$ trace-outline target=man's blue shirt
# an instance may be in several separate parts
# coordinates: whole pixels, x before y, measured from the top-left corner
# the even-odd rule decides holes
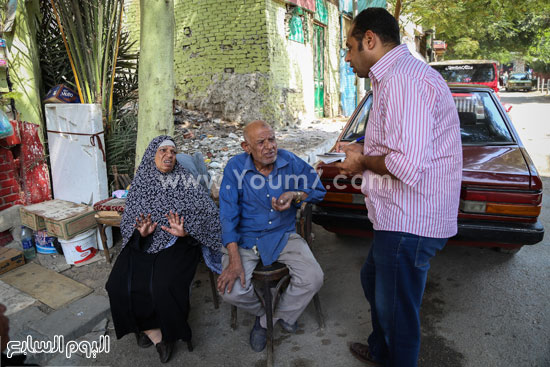
[[[225,168],[220,189],[220,214],[222,226],[222,239],[224,246],[234,241],[240,246],[247,249],[257,247],[264,265],[268,265],[276,261],[279,255],[286,245],[290,233],[295,232],[295,223],[297,206],[292,204],[290,208],[282,212],[277,211],[271,207],[271,198],[277,198],[283,193],[289,191],[301,191],[309,194],[305,201],[312,202],[318,202],[322,200],[326,192],[315,170],[307,163],[292,153],[279,148],[273,169],[268,176],[262,175],[255,167],[252,157],[245,152],[230,159]]]

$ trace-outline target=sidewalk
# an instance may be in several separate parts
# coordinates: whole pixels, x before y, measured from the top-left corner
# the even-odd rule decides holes
[[[113,328],[110,318],[109,302],[104,286],[113,264],[107,264],[101,251],[97,256],[101,256],[100,260],[81,267],[67,265],[62,255],[38,255],[34,263],[47,268],[91,288],[91,293],[58,309],[53,309],[39,300],[2,281],[2,276],[10,272],[0,275],[0,302],[7,304],[10,322],[10,336],[12,341],[21,341],[28,340],[57,342],[62,335],[65,343],[72,341],[98,341],[101,335],[110,335],[111,343],[115,342]],[[189,129],[182,124],[176,127],[175,138],[180,151],[191,154],[200,150],[208,161],[209,171],[213,177],[221,174],[228,159],[242,151],[240,144],[242,133],[242,126],[235,125],[220,129],[221,121],[212,120],[207,124],[203,123],[199,128]],[[344,118],[338,120],[326,119],[296,128],[285,128],[275,132],[280,148],[290,150],[312,165],[316,160],[315,155],[322,153],[331,148],[345,122]],[[65,353],[28,353],[27,362],[42,365],[90,365],[90,361],[81,350],[67,359]],[[213,308],[207,269],[199,269],[192,288],[202,288],[203,298],[202,303],[207,303],[206,309]],[[120,242],[110,250],[113,260],[120,250]],[[189,138],[190,129],[193,133],[193,138]],[[246,317],[241,312],[240,320]]]

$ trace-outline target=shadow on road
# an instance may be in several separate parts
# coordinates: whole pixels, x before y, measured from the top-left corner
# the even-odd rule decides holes
[[[500,93],[501,100],[503,103],[516,104],[539,103],[550,103],[550,95],[543,95],[539,93],[535,92],[528,92],[530,93],[522,92],[509,92],[505,93]]]

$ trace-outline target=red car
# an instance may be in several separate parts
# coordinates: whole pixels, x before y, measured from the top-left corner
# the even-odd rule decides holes
[[[538,219],[542,202],[542,182],[534,165],[518,136],[509,117],[491,88],[484,86],[449,85],[459,113],[463,150],[463,171],[461,195],[458,215],[458,234],[451,239],[451,243],[484,247],[495,247],[504,252],[515,253],[524,245],[533,245],[543,240],[544,229]],[[360,190],[361,176],[351,177],[340,175],[337,166],[320,162],[316,166],[327,192],[323,202],[313,206],[313,222],[334,233],[363,236],[371,234],[372,226],[368,218],[363,195]],[[372,103],[372,94],[368,93],[358,106],[340,135],[332,151],[338,151],[340,146],[363,136]]]
[[[498,69],[496,61],[488,60],[446,60],[448,61],[432,62],[429,65],[441,74],[445,81],[449,83],[466,84],[476,84],[485,85],[491,87],[495,92],[499,92],[498,83]]]

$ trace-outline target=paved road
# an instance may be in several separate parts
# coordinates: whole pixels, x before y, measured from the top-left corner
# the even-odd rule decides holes
[[[420,367],[467,367],[550,366],[550,241],[547,235],[543,244],[523,248],[517,255],[500,254],[489,249],[449,246],[434,258],[429,276],[422,312],[422,347],[420,361]],[[320,294],[326,317],[327,327],[323,330],[318,329],[313,308],[309,307],[299,321],[300,330],[297,335],[283,334],[276,328],[275,343],[276,366],[316,367],[362,366],[347,350],[349,341],[365,341],[371,328],[368,305],[361,292],[358,273],[370,246],[370,240],[336,236],[315,225],[316,255],[325,272],[325,283]],[[265,353],[253,353],[248,345],[248,335],[254,319],[239,312],[239,328],[233,332],[229,326],[230,308],[223,303],[218,311],[213,309],[207,273],[203,270],[198,273],[193,289],[190,323],[194,331],[195,351],[189,354],[183,343],[178,343],[178,349],[169,365],[186,366],[265,366]],[[550,230],[550,100],[534,93],[502,93],[502,100],[513,105],[511,115],[526,147],[544,178],[545,190],[543,218],[546,229]],[[139,349],[131,335],[116,341],[112,332],[111,353],[99,355],[95,360],[80,361],[82,365],[139,366],[158,365],[158,357],[153,349]]]
[[[520,252],[512,256],[485,249],[449,246],[433,260],[422,311],[423,327],[423,343],[421,355],[421,366],[550,366],[550,251],[548,231],[550,231],[550,97],[534,93],[502,93],[501,98],[504,103],[512,104],[511,117],[524,144],[543,178],[545,188],[542,217],[547,233],[542,244],[522,248]]]

